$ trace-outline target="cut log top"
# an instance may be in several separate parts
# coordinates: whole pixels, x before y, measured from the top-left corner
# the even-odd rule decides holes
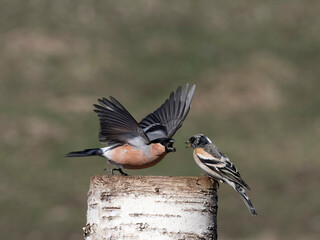
[[[117,239],[159,239],[163,240],[176,239],[216,239],[216,185],[209,177],[177,177],[155,176],[102,176],[96,175],[91,178],[90,188],[88,194],[87,224],[84,230],[86,240]]]
[[[214,183],[210,178],[206,177],[179,177],[157,176],[118,176],[96,175],[91,178],[90,184],[92,189],[101,188],[103,185],[107,191],[117,194],[124,193],[129,194],[127,193],[138,192],[143,195],[151,194],[154,192],[160,194],[160,189],[165,193],[171,193],[173,192],[177,194],[179,193],[183,194],[186,193],[188,194],[193,193],[197,194],[201,193],[212,194],[212,191],[215,191],[215,187]],[[90,190],[88,194],[90,196]]]

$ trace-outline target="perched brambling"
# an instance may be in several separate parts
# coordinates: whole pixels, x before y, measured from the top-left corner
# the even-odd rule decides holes
[[[181,126],[189,111],[195,89],[195,84],[189,90],[189,83],[183,87],[179,86],[176,91],[171,93],[168,99],[155,111],[146,116],[139,124],[131,115],[116,99],[110,96],[110,100],[103,98],[97,100],[101,105],[94,104],[95,111],[98,115],[100,125],[99,138],[100,142],[109,144],[103,148],[86,149],[82,151],[70,152],[65,157],[75,157],[98,156],[107,158],[108,162],[118,167],[111,171],[118,170],[122,175],[126,175],[121,168],[130,169],[141,169],[153,166],[163,159],[167,153],[177,151],[173,146],[174,141],[172,137]]]
[[[250,188],[241,177],[239,172],[233,164],[225,154],[219,150],[217,146],[215,146],[209,138],[202,134],[198,134],[191,137],[186,143],[189,148],[194,148],[193,155],[195,161],[201,169],[202,169],[210,176],[216,180],[226,183],[236,190],[236,192],[240,195],[242,199],[245,203],[252,215],[257,215],[256,211],[245,191],[244,187],[250,190]]]

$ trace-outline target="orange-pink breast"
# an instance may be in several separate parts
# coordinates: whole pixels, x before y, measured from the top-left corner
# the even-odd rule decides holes
[[[166,154],[164,146],[158,143],[154,144],[150,144],[147,153],[149,154],[145,154],[144,150],[137,149],[129,145],[123,145],[111,150],[109,155],[109,159],[114,162],[121,165],[127,169],[140,169],[150,167],[156,164],[162,160]]]

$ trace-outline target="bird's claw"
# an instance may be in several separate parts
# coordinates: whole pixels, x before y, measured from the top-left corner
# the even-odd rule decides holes
[[[128,176],[128,174],[124,173],[121,168],[114,168],[114,170],[113,168],[111,172],[112,174],[113,175],[114,175],[114,171],[118,171],[122,176]]]

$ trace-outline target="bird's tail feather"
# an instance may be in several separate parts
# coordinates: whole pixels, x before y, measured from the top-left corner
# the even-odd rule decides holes
[[[237,191],[244,202],[248,208],[252,215],[257,215],[257,213],[254,207],[245,191],[243,187],[237,184],[232,185],[232,187]]]
[[[86,149],[82,151],[77,151],[71,152],[67,154],[66,153],[66,157],[79,157],[96,156],[100,156],[104,153],[103,152],[100,148],[96,148],[92,149]]]

